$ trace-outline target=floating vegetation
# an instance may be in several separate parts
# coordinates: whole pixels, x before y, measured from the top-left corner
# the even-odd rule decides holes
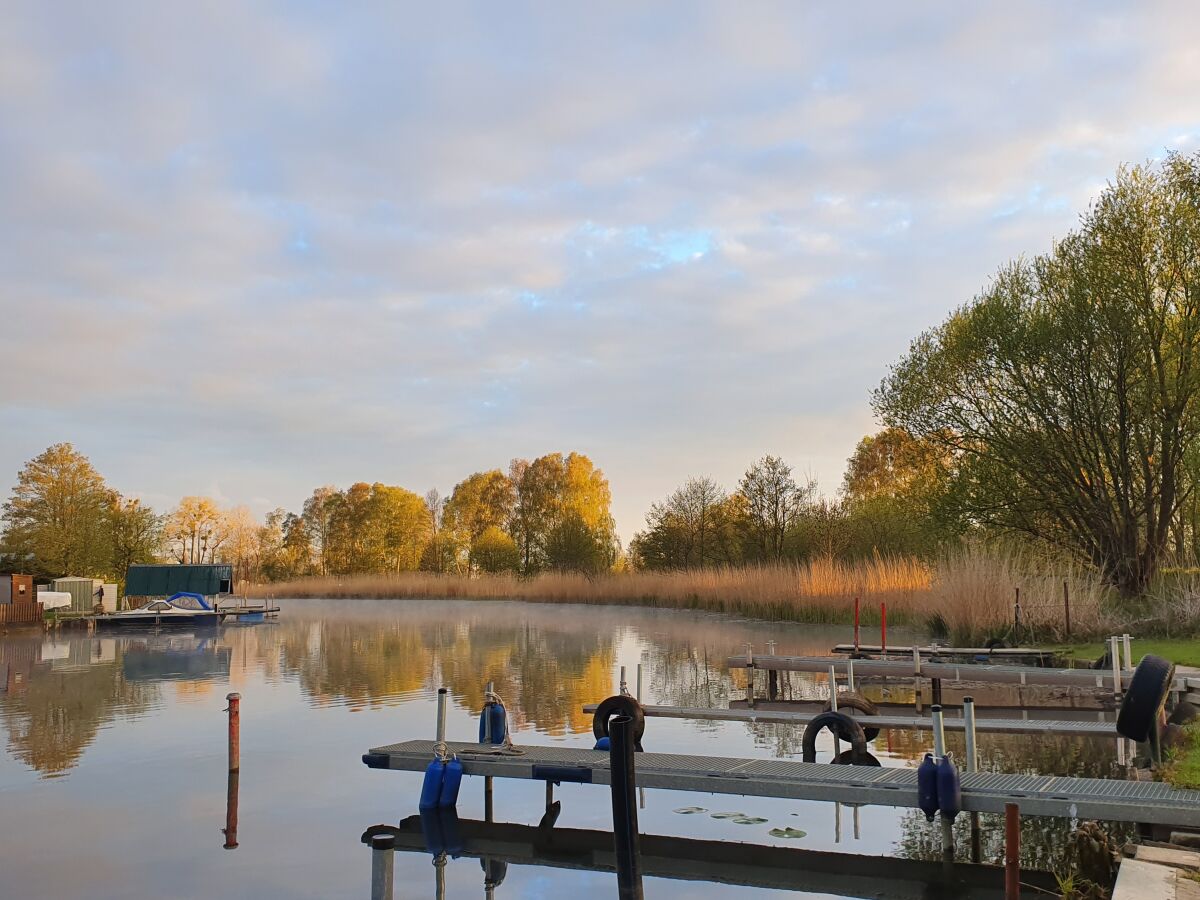
[[[784,828],[774,828],[770,830],[769,835],[778,838],[796,839],[806,837],[807,833],[802,830],[790,827]]]
[[[706,808],[696,807],[684,807],[673,810],[674,813],[688,815],[707,812]]]
[[[765,822],[769,821],[765,818],[746,815],[736,817],[731,820],[734,824],[746,825],[767,823]]]
[[[710,814],[713,819],[735,819],[741,817],[745,817],[746,814],[739,812],[719,812]]]

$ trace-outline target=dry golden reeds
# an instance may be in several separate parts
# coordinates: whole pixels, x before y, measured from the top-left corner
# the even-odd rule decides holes
[[[853,562],[822,558],[811,562],[670,572],[634,572],[593,577],[549,572],[525,579],[514,575],[464,576],[417,572],[399,574],[317,577],[251,587],[252,596],[276,598],[456,598],[597,604],[617,604],[704,610],[763,619],[826,623],[852,622],[854,597],[861,598],[863,624],[878,624],[880,605],[886,603],[889,622],[926,627],[960,644],[978,644],[990,637],[1065,638],[1064,583],[1070,598],[1072,638],[1086,638],[1104,633],[1108,589],[1099,578],[1074,564],[1041,560],[1021,553],[965,547],[951,551],[931,565],[913,558],[882,558]],[[1020,588],[1023,634],[1013,636],[1015,589]]]

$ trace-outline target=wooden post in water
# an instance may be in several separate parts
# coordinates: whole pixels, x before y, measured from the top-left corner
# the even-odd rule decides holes
[[[1015,803],[1005,803],[1005,900],[1019,900],[1020,892],[1020,869],[1019,865],[1020,851],[1020,827],[1019,806]]]
[[[228,772],[240,772],[240,694],[235,692],[227,694],[228,708]]]

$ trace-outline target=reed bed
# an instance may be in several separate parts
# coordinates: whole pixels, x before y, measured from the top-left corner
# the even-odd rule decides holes
[[[265,598],[443,598],[622,605],[703,610],[769,620],[846,624],[853,622],[854,598],[861,598],[862,624],[878,625],[883,604],[890,623],[923,627],[958,644],[980,644],[989,638],[1066,639],[1064,583],[1070,600],[1072,639],[1102,636],[1113,625],[1106,611],[1112,603],[1109,591],[1098,576],[1070,563],[1051,562],[1016,552],[995,552],[964,546],[931,563],[911,558],[879,558],[853,562],[825,559],[801,563],[671,572],[633,572],[592,577],[561,573],[545,573],[529,578],[507,575],[465,576],[418,572],[392,574],[316,577],[249,587],[250,596]],[[1013,635],[1015,589],[1020,588],[1022,633]]]

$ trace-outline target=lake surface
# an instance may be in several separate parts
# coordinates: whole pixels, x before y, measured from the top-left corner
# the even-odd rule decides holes
[[[0,898],[369,897],[371,855],[359,837],[371,824],[394,824],[417,811],[420,775],[366,769],[360,757],[371,746],[434,735],[437,687],[450,688],[449,739],[474,740],[487,680],[507,702],[515,742],[592,747],[591,719],[580,707],[614,693],[619,666],[627,666],[631,691],[637,664],[643,665],[643,699],[649,703],[721,707],[744,697],[744,682],[724,671],[724,657],[775,641],[779,652],[825,654],[834,643],[851,639],[849,629],[746,621],[695,612],[502,602],[498,601],[284,601],[279,621],[194,634],[99,635],[18,633],[0,637],[0,714],[6,745],[0,757]],[[876,807],[855,810],[830,804],[651,790],[639,815],[643,833],[936,860],[939,832],[916,811]],[[799,727],[649,719],[644,743],[647,750],[767,758],[800,756]],[[1108,776],[1114,772],[1115,740],[979,735],[983,765],[1008,771]],[[511,864],[493,895],[498,898],[616,897],[615,875],[567,869]],[[238,848],[224,849],[227,789],[225,696],[232,690],[242,694]],[[566,784],[555,791],[563,806],[557,827],[606,830],[612,827],[608,793],[604,787]],[[1045,869],[1061,868],[1070,823],[1046,819],[1026,819],[1022,862]],[[545,810],[542,783],[495,781],[495,821],[536,825]],[[791,892],[649,877],[646,897],[800,896]],[[428,853],[395,854],[396,897],[433,897],[436,872]],[[933,741],[929,732],[884,732],[871,748],[885,766],[914,766]],[[463,857],[442,868],[447,898],[486,896],[480,861]],[[457,807],[461,819],[483,819],[482,779],[467,778]],[[796,674],[785,688],[796,697],[827,698],[826,678]],[[996,862],[1002,848],[1002,822],[983,816],[983,859]],[[710,814],[735,811],[767,822],[740,824]],[[801,839],[772,838],[769,830],[789,827],[807,832]],[[959,851],[966,858],[966,816],[958,817]],[[833,740],[824,733],[818,761],[829,760]],[[907,643],[912,636],[893,628],[893,641]]]

